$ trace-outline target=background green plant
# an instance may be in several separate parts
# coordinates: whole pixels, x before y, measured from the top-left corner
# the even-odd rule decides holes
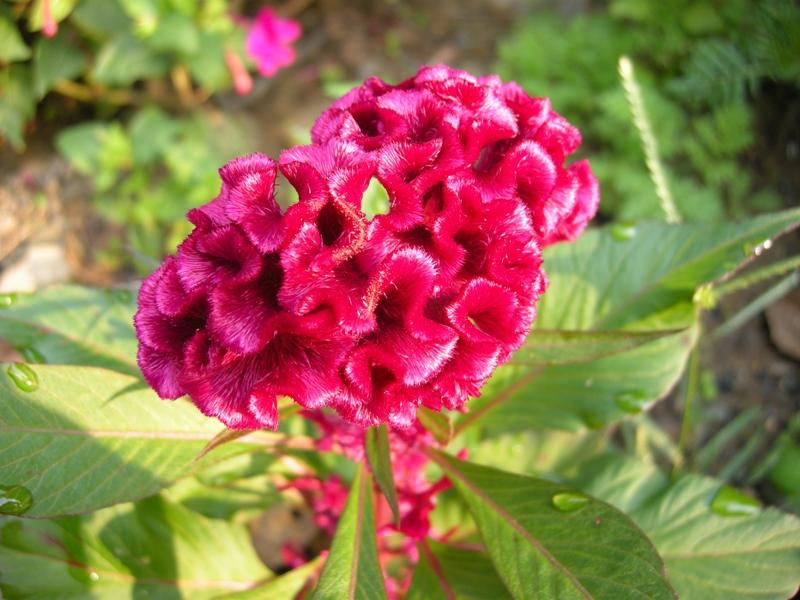
[[[528,18],[499,48],[498,72],[532,90],[546,90],[556,109],[578,125],[585,137],[584,153],[590,157],[603,189],[602,213],[624,221],[660,215],[659,204],[648,176],[636,130],[630,126],[630,111],[617,76],[617,63],[621,55],[631,56],[637,66],[637,76],[661,154],[667,166],[667,178],[680,213],[687,219],[714,220],[726,216],[736,217],[777,207],[781,201],[748,166],[748,156],[755,150],[758,114],[753,101],[764,81],[780,82],[794,87],[800,80],[800,8],[790,0],[768,0],[694,1],[612,0],[606,10],[585,13],[569,18],[543,12]]]

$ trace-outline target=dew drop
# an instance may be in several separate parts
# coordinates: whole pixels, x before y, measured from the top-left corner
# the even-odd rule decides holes
[[[715,495],[711,503],[711,511],[718,515],[728,517],[751,516],[759,513],[761,508],[759,501],[729,486],[722,486]]]
[[[45,364],[46,360],[44,356],[34,347],[25,347],[18,350],[26,362],[30,363],[39,364]]]
[[[94,571],[90,571],[88,575],[90,580],[93,582],[96,582],[100,580],[100,574]]]
[[[611,236],[617,241],[623,242],[632,239],[636,234],[636,228],[633,223],[624,221],[615,223],[611,228]]]
[[[30,509],[33,503],[33,498],[31,493],[27,488],[18,485],[6,486],[0,485],[0,514],[11,515],[22,515]]]
[[[586,505],[589,500],[586,495],[576,492],[562,492],[553,495],[551,500],[554,507],[563,512],[572,512],[578,510]]]
[[[638,414],[645,408],[648,402],[648,394],[643,390],[637,389],[623,391],[617,394],[614,399],[615,404],[622,410],[631,414]]]
[[[9,365],[6,371],[9,377],[19,389],[25,392],[34,392],[38,387],[38,379],[34,371],[27,364],[21,363],[14,363]]]
[[[4,293],[0,295],[0,309],[9,307],[16,301],[18,297],[16,293]]]

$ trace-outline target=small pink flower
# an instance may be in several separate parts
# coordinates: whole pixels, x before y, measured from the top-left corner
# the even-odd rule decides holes
[[[291,44],[301,36],[301,26],[297,21],[279,18],[270,8],[262,8],[249,28],[246,43],[246,52],[256,64],[261,75],[268,77],[273,76],[279,70],[293,63],[295,59],[295,51]]]

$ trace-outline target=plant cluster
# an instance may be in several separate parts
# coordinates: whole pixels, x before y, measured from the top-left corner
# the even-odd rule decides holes
[[[690,358],[702,340],[701,315],[720,297],[797,266],[797,258],[741,276],[739,270],[800,223],[800,209],[767,214],[743,222],[653,223],[591,229],[572,242],[596,208],[593,181],[584,162],[563,163],[576,144],[576,131],[551,111],[547,103],[495,78],[478,78],[438,66],[394,87],[373,78],[337,103],[317,123],[310,146],[286,151],[277,164],[297,187],[301,201],[284,211],[271,198],[276,164],[256,155],[229,163],[218,198],[190,214],[197,229],[141,288],[134,331],[135,289],[51,288],[32,295],[0,294],[0,335],[24,358],[0,370],[0,590],[6,598],[81,596],[187,598],[786,598],[796,591],[800,571],[800,519],[700,471],[705,457],[677,444],[646,413],[683,378],[689,360],[687,388],[695,375]],[[411,402],[412,382],[403,382],[403,397],[386,395],[384,409],[412,403],[409,419],[392,420],[391,410],[355,424],[316,402],[303,402],[306,387],[331,367],[316,346],[331,335],[330,316],[341,330],[351,323],[348,302],[361,298],[356,287],[326,293],[338,267],[368,254],[376,240],[374,305],[400,298],[399,306],[435,305],[441,290],[457,306],[434,328],[436,309],[375,311],[375,328],[355,340],[367,353],[336,373],[376,375],[378,392],[384,392],[381,351],[394,348],[388,366],[398,380],[408,373],[396,365],[416,357],[420,368],[437,364],[423,352],[424,344],[396,345],[400,334],[439,329],[447,323],[471,345],[526,329],[500,347],[511,355],[472,398],[449,406],[446,391]],[[261,514],[283,504],[307,505],[327,549],[321,553],[310,540],[278,540],[281,558],[267,568],[250,543]],[[207,413],[229,417],[242,407],[261,410],[260,384],[266,381],[269,418],[228,422],[240,428],[265,425],[278,428],[224,429],[183,398],[165,403],[148,387],[137,364],[165,397],[187,391]],[[537,304],[534,330],[515,304],[534,297],[500,292],[494,279],[524,290],[539,278],[539,252],[550,282]],[[389,210],[368,220],[359,206],[368,180],[375,172],[388,193]],[[305,362],[274,360],[266,372],[260,354],[288,331],[294,339],[277,344],[290,358],[306,347]],[[422,247],[429,271],[384,268]],[[482,230],[481,216],[510,205],[517,217]],[[493,277],[492,291],[460,310],[474,281]],[[502,240],[453,235],[447,228],[503,232]],[[303,293],[282,297],[283,283],[308,276]],[[206,410],[232,390],[235,396],[222,410]],[[237,307],[215,326],[209,314]],[[559,193],[572,172],[574,194]],[[304,270],[291,273],[292,259],[306,260]],[[485,365],[476,362],[475,381],[483,381]],[[255,350],[240,369],[244,344]]]
[[[624,221],[659,216],[659,204],[648,177],[636,131],[630,127],[629,105],[617,78],[617,61],[626,54],[635,61],[644,99],[668,173],[667,180],[682,214],[689,219],[714,220],[728,215],[737,217],[777,207],[780,201],[748,166],[755,148],[758,117],[753,100],[763,82],[776,81],[795,88],[800,80],[800,8],[790,0],[736,0],[721,2],[715,0],[664,2],[656,0],[611,0],[607,10],[587,13],[568,19],[549,13],[538,13],[522,23],[512,37],[500,44],[498,69],[502,76],[517,80],[528,89],[547,89],[556,105],[573,118],[583,132],[604,192],[604,212]]]

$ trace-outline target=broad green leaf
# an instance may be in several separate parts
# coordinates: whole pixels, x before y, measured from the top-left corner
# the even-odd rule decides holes
[[[430,541],[429,544],[442,576],[455,596],[458,600],[483,600],[489,598],[496,600],[510,599],[511,597],[496,572],[488,556],[481,552],[466,550]],[[443,600],[447,598],[440,579],[423,553],[421,553],[405,600]]]
[[[265,584],[246,591],[220,596],[218,600],[286,600],[294,598],[305,588],[320,566],[320,559],[318,558],[269,581]]]
[[[60,34],[50,39],[42,37],[37,41],[34,52],[33,69],[33,80],[35,92],[40,99],[58,82],[71,79],[79,75],[83,70],[86,64],[86,60],[82,52],[70,43],[64,34]]]
[[[180,123],[169,116],[166,112],[155,106],[140,109],[130,121],[129,130],[133,152],[134,161],[138,165],[148,165],[156,163],[166,152],[175,141],[180,132]]]
[[[199,49],[200,38],[197,26],[189,16],[174,12],[169,12],[159,19],[155,32],[147,39],[148,45],[162,52],[175,52],[184,55],[194,55]]]
[[[365,434],[365,452],[370,468],[375,480],[391,508],[395,522],[399,523],[400,518],[397,494],[393,474],[387,425],[380,426],[368,428]]]
[[[800,223],[800,208],[753,218],[741,223],[671,225],[656,223],[639,224],[632,238],[622,241],[615,239],[609,227],[588,231],[575,243],[556,245],[545,250],[544,264],[550,277],[549,289],[540,300],[536,328],[564,330],[612,330],[621,328],[642,331],[689,327],[696,321],[692,300],[697,287],[726,275],[754,256],[754,249],[765,241]]]
[[[514,598],[659,598],[670,599],[676,597],[666,578],[663,564],[651,542],[626,516],[607,504],[577,493],[562,485],[467,463],[440,453],[431,453],[432,457],[464,497],[481,533],[485,545],[498,573]]]
[[[132,35],[122,35],[110,39],[102,46],[97,55],[93,70],[93,77],[99,83],[111,86],[127,86],[140,79],[146,79],[165,75],[168,69],[168,63],[165,57],[154,52],[143,42]]]
[[[800,519],[767,507],[756,514],[725,517],[712,511],[712,501],[723,486],[722,482],[696,474],[684,474],[672,482],[655,467],[628,457],[612,455],[587,463],[575,484],[585,491],[603,499],[623,510],[646,532],[661,554],[671,581],[682,599],[690,600],[784,600],[796,592],[800,578]]]
[[[699,287],[720,279],[754,256],[757,246],[800,223],[800,208],[732,224],[693,224],[671,225],[655,223],[637,225],[633,237],[619,240],[608,227],[586,232],[576,243],[556,245],[545,250],[545,264],[551,281],[539,304],[537,321],[529,343],[511,363],[498,369],[479,397],[470,403],[470,413],[456,423],[459,432],[478,420],[491,432],[536,428],[578,429],[584,427],[601,427],[648,406],[668,393],[680,376],[696,337],[697,309],[693,299]],[[544,349],[537,349],[537,340],[542,340]]]
[[[135,598],[172,599],[182,597],[204,599],[254,587],[272,575],[255,554],[246,526],[205,518],[185,508],[167,502],[158,495],[134,504],[123,504],[80,517],[65,517],[50,521],[13,520],[3,523],[0,532],[0,590],[9,598],[29,597],[46,598]]]
[[[118,0],[81,0],[71,16],[71,22],[89,36],[96,38],[103,38],[121,35],[132,30],[133,22],[123,10]]]
[[[490,559],[485,553],[461,549],[451,546],[430,542],[430,546],[443,571],[445,578],[459,599],[470,600],[481,600],[488,598],[503,600],[512,597],[498,575]]]
[[[196,53],[186,58],[186,64],[193,79],[199,83],[202,88],[209,92],[214,92],[229,88],[232,82],[230,73],[226,65],[224,57],[225,51],[225,40],[221,34],[213,32],[202,31],[200,34],[199,47]]]
[[[61,155],[70,162],[73,167],[84,174],[91,174],[97,171],[104,138],[112,126],[100,121],[86,121],[74,126],[63,129],[56,137],[55,141],[56,147]]]
[[[629,351],[582,363],[558,365],[538,369],[511,363],[498,368],[479,398],[470,402],[470,413],[461,418],[457,428],[461,430],[476,420],[491,433],[528,429],[555,429],[578,430],[585,427],[598,428],[623,418],[627,414],[648,408],[652,403],[666,395],[679,379],[689,353],[695,342],[696,330],[690,329],[676,333],[671,333]]]
[[[23,150],[25,145],[23,135],[25,124],[35,115],[36,101],[32,87],[30,68],[25,65],[13,64],[0,70],[0,135],[17,151]]]
[[[78,0],[50,0],[50,13],[52,18],[55,22],[59,22],[66,18],[73,9]],[[44,13],[43,8],[44,3],[43,0],[34,0],[33,6],[31,7],[28,18],[28,28],[32,31],[38,31],[42,29],[43,25],[43,17]]]
[[[0,62],[6,63],[28,59],[31,54],[30,50],[23,40],[15,23],[7,14],[5,10],[0,10]]]
[[[251,448],[262,439],[258,433],[223,446],[198,462],[194,458],[219,429],[218,421],[204,416],[186,400],[162,401],[138,379],[103,369],[84,367],[37,365],[0,365],[0,485],[17,485],[26,487],[33,496],[33,505],[24,516],[37,517],[82,513],[102,507],[151,495],[181,477],[197,471],[206,465]]]
[[[681,330],[668,330],[636,332],[632,331],[579,331],[534,329],[528,337],[525,343],[512,357],[512,364],[529,365],[552,365],[582,363],[635,349],[648,343],[673,334],[681,333]]]
[[[97,289],[74,286],[58,286],[30,294],[13,294],[5,308],[0,308],[0,337],[18,349],[28,358],[36,357],[38,362],[102,367],[124,373],[139,376],[136,360],[137,343],[132,324],[135,307],[135,291],[124,288],[114,289]]]
[[[387,597],[382,573],[377,554],[372,496],[372,479],[363,464],[357,472],[344,510],[338,524],[331,548],[318,584],[311,597],[312,600],[324,600],[383,599]]]
[[[403,600],[448,600],[445,591],[444,585],[450,585],[441,581],[443,574],[437,574],[427,559],[424,553],[420,551],[418,561],[415,567],[412,579],[406,594]]]

